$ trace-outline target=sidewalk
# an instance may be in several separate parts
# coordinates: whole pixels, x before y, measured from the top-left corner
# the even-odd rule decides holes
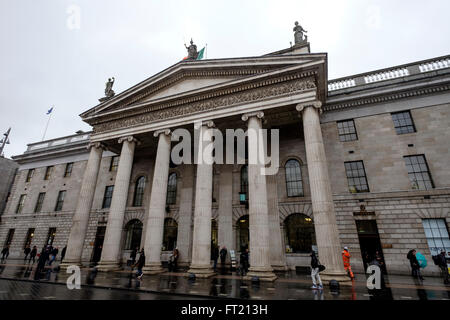
[[[137,280],[130,268],[121,271],[105,273],[101,272],[96,273],[90,268],[82,268],[81,273],[81,286],[88,286],[163,293],[168,294],[238,299],[301,300],[372,300],[376,299],[391,300],[450,300],[450,286],[443,285],[442,279],[435,277],[427,277],[423,283],[415,283],[413,277],[392,275],[385,277],[386,288],[382,290],[369,291],[366,286],[366,276],[362,274],[355,274],[356,278],[351,287],[341,286],[339,293],[333,293],[327,286],[321,291],[311,289],[311,277],[306,274],[296,274],[295,272],[277,273],[278,279],[272,283],[265,282],[255,283],[243,280],[240,276],[234,274],[218,275],[208,279],[197,279],[193,281],[188,279],[187,274],[182,272],[172,273],[167,272],[159,275],[144,275],[141,281]],[[9,260],[4,264],[0,264],[0,278],[34,281],[35,270],[36,264],[24,264],[23,260]],[[42,279],[41,282],[65,284],[67,279],[70,275],[63,271],[58,272],[54,271],[49,274],[49,280]],[[60,263],[54,263],[52,267],[57,267]]]

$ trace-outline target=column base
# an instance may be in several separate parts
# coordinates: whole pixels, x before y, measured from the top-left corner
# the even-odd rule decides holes
[[[348,286],[352,286],[352,281],[350,277],[344,272],[329,272],[325,271],[320,273],[320,277],[322,281],[322,282],[334,280],[338,281],[340,285]]]
[[[121,268],[118,263],[114,262],[101,262],[101,260],[97,266],[97,270],[101,272],[106,272],[117,271],[121,270]]]
[[[191,266],[187,272],[188,274],[193,273],[198,278],[208,278],[216,275],[216,274],[212,269],[210,265],[203,265],[205,266],[200,265],[194,266],[196,265],[191,265]]]
[[[273,272],[272,268],[254,268],[250,267],[248,272],[245,277],[244,275],[244,280],[252,280],[253,277],[258,277],[260,281],[267,281],[271,282],[276,281],[277,277]]]
[[[271,266],[273,270],[274,271],[279,272],[283,272],[288,270],[288,267],[285,265],[273,265]]]
[[[82,268],[83,267],[81,262],[73,261],[74,262],[68,261],[64,261],[63,263],[59,265],[60,270],[67,270],[68,267],[72,266],[76,266],[80,268]]]
[[[149,263],[144,266],[143,271],[144,272],[147,274],[154,275],[160,274],[165,272],[167,271],[163,268],[162,267],[161,263]]]

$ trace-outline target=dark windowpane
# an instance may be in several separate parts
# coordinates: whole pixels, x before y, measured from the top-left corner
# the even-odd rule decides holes
[[[167,193],[166,203],[167,205],[171,205],[176,203],[177,187],[177,174],[175,173],[171,173],[169,176],[168,180]]]
[[[74,163],[68,163],[66,166],[65,170],[64,177],[70,177],[72,172],[73,164]]]
[[[143,177],[138,178],[135,185],[135,192],[134,197],[133,206],[138,207],[142,206],[144,194],[145,186],[146,184],[145,177],[141,176]]]
[[[61,211],[63,206],[65,196],[66,192],[67,191],[60,191],[58,195],[57,202],[55,207],[55,211]]]
[[[20,195],[19,201],[16,209],[16,213],[21,213],[23,208],[26,197],[26,194],[21,194],[23,195]]]
[[[396,129],[397,134],[404,134],[416,132],[413,121],[411,116],[410,111],[403,111],[405,112],[392,113],[392,117],[395,129]]]
[[[292,214],[286,218],[285,223],[287,251],[294,253],[310,253],[314,245],[316,245],[316,240],[314,226],[312,219],[307,216],[303,214]]]
[[[35,208],[34,212],[37,213],[41,211],[45,195],[45,193],[39,193]]]
[[[44,180],[49,180],[53,171],[54,166],[53,168],[53,166],[49,166],[46,168],[45,177],[44,175]]]
[[[410,180],[412,185],[412,189],[428,190],[434,188],[434,185],[430,175],[428,166],[424,155],[416,155],[412,156],[404,156],[405,164],[408,172],[408,176]]]
[[[346,162],[345,165],[346,173],[350,192],[354,193],[361,192],[369,192],[369,189],[365,172],[364,166],[362,161],[356,161],[352,162]]]
[[[249,166],[245,165],[241,168],[241,193],[245,193],[248,194],[248,167]],[[246,198],[248,198],[247,196]]]
[[[164,230],[162,248],[163,251],[170,251],[176,248],[177,238],[177,223],[174,219],[170,218],[166,218],[164,222]]]
[[[119,156],[113,156],[111,159],[110,167],[110,171],[117,171],[118,166],[119,162]]]
[[[303,196],[303,191],[301,171],[300,163],[296,160],[290,160],[286,162],[285,169],[286,177],[287,197],[294,197]]]
[[[29,169],[27,174],[26,181],[26,182],[30,182],[34,174],[35,170],[36,169]]]
[[[27,248],[25,247],[30,246],[34,237],[34,234],[35,228],[29,228],[27,232],[26,239],[25,237],[25,242],[23,248]]]
[[[139,249],[140,248],[142,233],[143,225],[141,221],[134,219],[127,223],[126,228],[125,250]]]
[[[110,208],[111,204],[112,197],[114,188],[114,186],[106,186],[105,191],[102,207],[103,208]]]
[[[337,122],[340,141],[344,142],[357,140],[358,138],[357,139],[356,129],[354,124],[354,120],[345,120],[347,121],[343,121]]]

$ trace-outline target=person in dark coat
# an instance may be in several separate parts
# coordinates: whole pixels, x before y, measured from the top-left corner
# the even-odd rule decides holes
[[[40,279],[40,275],[43,270],[44,272],[45,266],[46,264],[49,259],[50,252],[50,248],[48,247],[44,247],[42,251],[38,260],[38,261],[35,273],[35,279],[38,280]]]
[[[29,260],[29,264],[31,261],[32,259],[33,261],[33,265],[35,262],[35,258],[37,254],[37,247],[35,246],[33,246],[33,248],[30,253]]]
[[[442,272],[442,275],[444,280],[444,284],[449,284],[449,273],[446,258],[446,254],[445,250],[442,250],[440,254],[439,254],[437,258],[438,262],[438,265]]]
[[[214,272],[217,272],[217,263],[219,256],[219,250],[218,246],[216,246],[214,245],[212,252],[212,257],[211,257],[213,261],[214,262],[213,267]]]
[[[27,245],[24,250],[25,258],[24,256],[24,261],[27,260],[29,253],[30,255],[31,249],[29,245]]]
[[[2,261],[8,258],[9,254],[9,245],[8,245],[4,247],[1,253],[2,255],[1,261],[2,259]]]
[[[248,248],[240,254],[240,263],[244,274],[246,274],[248,272],[249,264],[249,253]]]
[[[219,253],[220,257],[221,265],[221,270],[223,274],[225,271],[225,264],[227,255],[227,251],[226,246],[223,246]]]
[[[178,267],[178,266],[177,262],[179,257],[179,253],[177,248],[176,247],[173,251],[171,257],[170,255],[168,266],[169,272],[176,272]]]
[[[56,257],[58,253],[59,252],[58,247],[53,248],[52,246],[50,249],[50,258],[49,265],[51,265],[56,259]]]
[[[145,265],[145,259],[144,248],[142,248],[140,254],[139,258],[137,262],[137,263],[133,266],[137,268],[137,272],[136,273],[137,279],[141,280],[143,275],[143,271],[142,270]]]
[[[323,289],[323,285],[319,274],[320,273],[319,266],[319,261],[315,253],[315,251],[312,251],[310,256],[311,258],[311,276],[313,284],[312,289]]]
[[[62,263],[66,253],[67,247],[67,245],[62,249],[61,254],[61,259],[60,263]]]
[[[134,265],[136,261],[137,251],[138,253],[138,249],[137,247],[133,249],[132,250],[130,254],[130,256],[131,264]]]
[[[407,255],[407,259],[409,259],[412,271],[412,276],[415,277],[416,277],[421,280],[424,280],[420,272],[420,266],[416,257],[416,251],[417,250],[413,249],[409,251]]]

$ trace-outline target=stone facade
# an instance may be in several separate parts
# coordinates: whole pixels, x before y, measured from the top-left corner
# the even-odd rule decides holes
[[[6,158],[0,157],[0,176],[2,180],[0,184],[0,215],[2,214],[6,206],[6,203],[10,194],[11,188],[16,172],[18,168],[18,164],[11,160]]]
[[[12,258],[21,256],[28,228],[35,228],[31,245],[44,246],[49,228],[57,228],[53,245],[62,248],[68,243],[75,212],[81,208],[79,196],[89,159],[88,142],[101,142],[104,146],[95,184],[92,203],[83,223],[87,223],[80,262],[87,265],[93,258],[98,227],[107,227],[110,210],[115,212],[114,232],[107,230],[111,254],[101,253],[105,270],[126,261],[130,251],[124,249],[127,236],[126,225],[137,218],[143,225],[140,247],[146,247],[147,267],[150,272],[162,272],[160,263],[168,260],[169,251],[153,251],[155,246],[159,248],[163,234],[164,218],[173,218],[178,224],[176,244],[180,252],[180,264],[202,274],[209,274],[209,220],[214,219],[218,226],[216,242],[230,249],[240,251],[240,220],[250,214],[259,224],[250,224],[250,247],[253,251],[255,274],[273,280],[272,270],[283,270],[309,266],[309,254],[284,252],[289,243],[287,219],[294,214],[301,214],[314,221],[321,261],[336,267],[335,272],[338,276],[342,268],[340,256],[341,247],[348,246],[352,255],[352,266],[355,271],[363,272],[362,244],[357,229],[358,221],[376,220],[381,247],[388,272],[406,274],[411,271],[405,254],[414,247],[426,256],[429,262],[425,274],[438,274],[438,269],[433,266],[422,219],[444,219],[448,228],[450,221],[450,96],[450,71],[447,57],[326,82],[322,57],[305,53],[286,58],[275,55],[262,58],[267,65],[276,60],[288,64],[295,60],[300,69],[282,74],[260,67],[258,59],[218,62],[221,74],[214,69],[207,74],[211,81],[201,80],[198,88],[191,74],[184,90],[181,71],[187,65],[209,68],[208,60],[175,65],[167,79],[148,79],[141,84],[138,92],[127,91],[83,114],[83,119],[93,125],[95,131],[29,145],[25,153],[14,158],[20,164],[0,227],[0,241],[6,241],[10,228],[15,230],[10,250]],[[249,170],[250,202],[248,207],[240,202],[242,164],[203,166],[200,172],[197,165],[170,165],[158,142],[166,134],[154,135],[155,131],[164,128],[189,127],[195,119],[203,120],[212,109],[217,118],[215,125],[222,129],[232,124],[233,128],[246,128],[248,122],[253,125],[280,129],[280,169],[276,175],[261,180],[254,169]],[[425,155],[434,186],[431,190],[413,189],[403,157],[411,155]],[[363,161],[370,192],[354,193],[350,191],[344,163],[349,161]],[[285,164],[291,158],[300,163],[303,192],[302,196],[288,197]],[[120,181],[116,181],[117,171],[110,171],[112,157],[121,153],[123,139],[131,134],[139,142],[120,165]],[[391,112],[410,111],[416,132],[398,135],[394,127]],[[358,140],[340,142],[337,121],[354,120]],[[166,206],[167,174],[177,173],[176,202]],[[134,206],[137,179],[143,176],[146,182],[141,207]],[[207,85],[217,93],[205,104],[200,101],[209,95],[201,91],[197,97],[178,97],[186,91],[192,95]],[[255,84],[243,83],[241,75],[227,69],[226,63],[235,63],[233,71],[241,67],[247,77],[257,77]],[[112,208],[103,208],[106,186],[121,185],[113,192]],[[260,111],[264,120],[239,119],[248,111]],[[62,210],[55,212],[57,197],[60,190],[67,190]],[[235,85],[241,85],[243,100],[236,96],[238,90],[220,88],[231,81]],[[41,211],[34,213],[38,194],[46,192]],[[318,67],[313,71],[302,66],[305,60],[317,61]],[[21,194],[27,194],[21,213],[16,213]],[[74,165],[70,177],[63,177],[68,162]],[[44,180],[46,167],[54,165],[50,179]],[[293,88],[290,83],[304,77],[309,80]],[[27,171],[34,168],[35,172],[30,182],[26,182]],[[323,139],[324,155],[317,143],[320,132]],[[270,90],[256,89],[266,81]],[[425,69],[436,61],[440,62],[431,70]],[[127,114],[121,114],[120,108],[130,108]],[[190,119],[189,106],[196,106]],[[259,78],[265,71],[268,75],[263,81]],[[286,81],[281,88],[276,87],[279,81]],[[220,100],[216,95],[230,94]],[[157,112],[158,108],[169,108],[164,112]],[[404,75],[397,70],[408,70]],[[147,118],[138,116],[147,113]]]

